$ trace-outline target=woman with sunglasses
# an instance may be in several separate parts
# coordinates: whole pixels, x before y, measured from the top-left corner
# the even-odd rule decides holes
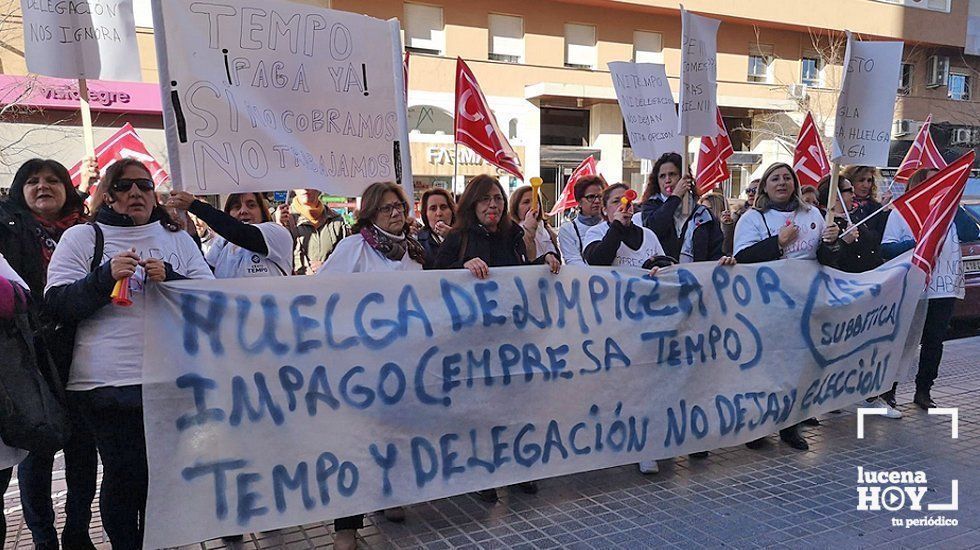
[[[882,237],[866,224],[862,224],[852,231],[845,234],[849,227],[849,216],[851,221],[860,221],[855,218],[856,214],[852,212],[845,212],[852,203],[853,192],[853,184],[845,178],[840,177],[838,190],[840,194],[834,202],[833,214],[835,224],[840,228],[841,234],[838,240],[840,247],[833,265],[837,269],[850,273],[859,273],[872,270],[882,265],[883,261],[880,254],[878,243]],[[816,189],[818,204],[822,214],[826,215],[827,207],[830,197],[830,175],[821,179]]]
[[[221,211],[183,191],[174,191],[170,197],[168,206],[190,213],[207,224],[217,235],[205,256],[208,263],[213,269],[216,278],[260,277],[293,275],[293,239],[288,229],[273,221],[265,197],[260,193],[241,193],[229,195]]]
[[[422,246],[410,233],[411,223],[408,217],[409,203],[403,188],[394,182],[377,182],[368,187],[363,193],[356,220],[352,228],[352,235],[341,240],[316,274],[316,278],[326,278],[330,275],[375,272],[421,271],[425,260],[425,251]],[[334,547],[338,550],[350,550],[357,547],[356,536],[357,529],[363,528],[363,514],[337,519],[334,523],[335,534]],[[402,506],[384,510],[384,515],[389,521],[400,522],[406,518]]]
[[[179,279],[213,279],[213,275],[192,237],[178,226],[157,201],[149,171],[140,161],[126,158],[111,165],[95,191],[96,214],[94,226],[78,225],[65,232],[51,259],[45,293],[46,304],[66,322],[78,325],[67,387],[69,403],[78,409],[94,434],[103,469],[100,504],[102,522],[113,548],[134,549],[142,547],[148,476],[142,402],[142,374],[146,286]],[[118,280],[128,285],[132,306],[122,308],[111,304],[111,294]],[[94,257],[102,259],[97,268],[90,272]]]
[[[584,250],[584,238],[589,229],[602,222],[602,193],[607,184],[601,176],[585,176],[576,181],[573,191],[574,197],[578,205],[578,215],[570,222],[562,224],[558,232],[558,241],[561,255],[567,265],[588,265],[582,257]]]
[[[437,269],[451,269],[466,268],[479,279],[487,279],[490,275],[490,268],[536,264],[547,264],[553,273],[559,273],[561,263],[556,254],[549,252],[532,260],[528,256],[524,239],[524,233],[519,224],[513,222],[505,211],[506,201],[504,190],[497,178],[484,174],[476,177],[469,182],[458,203],[455,225],[441,248],[435,264]]]

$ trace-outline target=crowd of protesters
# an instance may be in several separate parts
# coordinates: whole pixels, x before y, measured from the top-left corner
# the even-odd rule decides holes
[[[815,262],[849,272],[867,272],[916,245],[902,217],[886,209],[855,228],[851,223],[879,210],[892,197],[877,195],[878,172],[872,167],[850,166],[840,175],[837,197],[832,197],[829,176],[815,188],[802,188],[792,166],[776,162],[745,188],[745,202],[734,211],[721,193],[700,195],[679,154],[669,153],[658,159],[637,204],[630,200],[628,184],[608,183],[600,176],[586,176],[574,183],[575,210],[556,232],[547,220],[538,190],[526,185],[508,193],[495,176],[475,176],[459,197],[438,187],[425,191],[417,208],[398,184],[377,182],[363,192],[353,226],[321,201],[317,189],[294,189],[283,204],[272,208],[263,193],[230,194],[220,210],[182,190],[160,195],[146,167],[137,160],[116,161],[102,173],[87,159],[80,192],[61,163],[37,158],[20,167],[0,210],[0,315],[7,322],[20,303],[33,314],[34,344],[50,358],[55,375],[46,379],[64,398],[72,434],[63,445],[67,488],[64,526],[59,539],[51,493],[54,452],[27,452],[0,444],[0,495],[6,490],[16,465],[24,518],[37,548],[92,549],[89,532],[99,459],[104,467],[99,503],[103,526],[114,548],[141,548],[148,481],[141,395],[143,352],[143,306],[141,298],[128,308],[107,307],[120,284],[137,296],[148,286],[172,280],[346,274],[464,268],[480,279],[491,278],[496,267],[540,264],[557,274],[563,265],[633,267],[655,272],[683,262],[713,262],[724,266],[784,259]],[[928,312],[922,336],[914,403],[924,409],[936,406],[931,395],[954,302],[964,297],[962,287],[927,292]],[[977,239],[979,228],[960,215],[948,233],[939,262],[961,262],[958,242]],[[335,548],[355,548],[363,515],[335,520]],[[893,389],[867,400],[891,418],[901,418]],[[779,431],[780,438],[795,449],[808,449],[797,424]],[[404,521],[403,508],[384,510],[387,520]],[[639,463],[641,473],[657,473],[656,460]],[[911,178],[910,189],[932,175],[924,169]],[[497,501],[496,488],[478,492],[483,501]],[[526,494],[539,491],[535,481],[518,485]],[[764,438],[746,444],[755,450],[765,444]],[[824,224],[829,202],[833,223]],[[6,532],[0,513],[0,536]]]

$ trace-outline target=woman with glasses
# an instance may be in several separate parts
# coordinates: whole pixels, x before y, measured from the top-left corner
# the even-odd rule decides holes
[[[590,228],[602,222],[602,192],[606,186],[605,180],[600,176],[585,176],[576,181],[573,191],[574,197],[578,204],[578,215],[570,222],[562,224],[558,232],[558,241],[561,255],[567,265],[587,265],[582,256],[584,249],[584,237]]]
[[[45,297],[49,307],[65,322],[78,325],[67,386],[69,403],[79,410],[94,434],[103,465],[100,505],[102,522],[113,548],[134,549],[142,547],[148,476],[142,400],[142,374],[146,286],[168,281],[186,279],[213,279],[213,275],[192,237],[180,228],[157,201],[150,173],[140,161],[126,158],[111,165],[96,190],[95,225],[76,225],[65,232],[50,261]],[[128,285],[131,307],[112,306],[110,297],[118,280]]]
[[[842,176],[839,180],[839,194],[832,210],[835,224],[840,228],[841,234],[837,242],[840,246],[833,267],[849,273],[858,273],[872,270],[883,264],[877,243],[881,241],[881,236],[875,233],[873,229],[866,224],[862,224],[846,234],[851,222],[859,221],[854,213],[848,211],[848,206],[853,204],[852,198],[854,192],[852,183]],[[821,179],[817,187],[818,207],[825,216],[830,197],[830,175]]]
[[[422,246],[410,233],[410,223],[408,218],[409,204],[403,188],[394,182],[377,182],[368,187],[364,192],[351,235],[341,240],[323,265],[316,273],[316,278],[325,278],[331,275],[372,272],[422,271],[425,260],[425,252]],[[335,533],[334,547],[338,550],[349,550],[357,547],[356,536],[357,529],[363,528],[363,515],[336,519],[334,523]],[[405,521],[405,512],[401,506],[383,511],[388,520],[398,522]]]
[[[560,261],[556,254],[549,252],[532,260],[528,256],[524,239],[524,233],[519,224],[514,223],[507,214],[504,189],[497,178],[484,174],[476,177],[469,182],[458,203],[455,225],[441,248],[435,264],[437,269],[453,269],[464,268],[480,279],[489,278],[491,267],[517,266],[532,264],[547,264],[555,274],[560,271]]]
[[[537,199],[537,208],[532,209],[532,186],[523,186],[518,188],[511,194],[509,212],[512,221],[519,224],[525,233],[525,243],[529,257],[537,257],[549,252],[559,256],[557,234],[553,228],[546,222],[542,208],[542,199],[539,191]]]
[[[216,278],[287,276],[293,274],[293,240],[289,230],[273,221],[265,197],[260,193],[241,193],[229,195],[221,211],[183,191],[176,191],[171,194],[168,205],[180,211],[188,212],[204,222],[217,234],[204,257],[212,267]]]
[[[417,236],[418,240],[425,250],[426,254],[425,268],[431,269],[434,265],[439,249],[451,230],[455,220],[455,202],[450,192],[441,188],[432,188],[423,193],[421,200],[421,211],[423,228],[419,231]]]

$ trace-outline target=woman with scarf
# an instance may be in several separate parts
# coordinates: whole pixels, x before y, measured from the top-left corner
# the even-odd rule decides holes
[[[871,166],[855,166],[847,166],[843,171],[841,176],[851,182],[854,190],[853,203],[853,221],[857,222],[874,213],[882,207],[882,203],[877,200],[878,192],[877,181],[879,177],[877,169]],[[882,210],[864,224],[877,236],[876,246],[880,245],[882,236],[889,217],[889,210]],[[890,192],[886,192],[882,198],[887,204],[893,196]]]
[[[545,220],[542,208],[542,199],[539,191],[537,199],[537,208],[532,209],[532,186],[523,186],[516,189],[511,195],[509,203],[509,214],[513,222],[520,224],[525,233],[525,243],[529,257],[537,257],[546,253],[552,253],[560,258],[558,246],[557,233]]]
[[[69,404],[77,409],[93,432],[103,467],[100,503],[101,519],[113,548],[126,550],[142,548],[148,478],[142,399],[142,374],[146,285],[181,279],[213,279],[211,271],[194,241],[158,204],[149,170],[136,159],[123,159],[110,166],[95,192],[96,224],[75,226],[65,231],[50,262],[45,297],[47,304],[64,322],[78,325],[67,386]],[[132,304],[129,308],[111,305],[111,294],[118,280],[128,285]]]
[[[72,185],[69,173],[63,165],[54,160],[32,159],[23,164],[18,170],[11,185],[9,198],[0,205],[0,253],[7,259],[14,270],[22,275],[38,307],[42,305],[49,263],[57,245],[66,229],[85,222],[86,210],[82,198]],[[94,548],[88,534],[97,478],[97,453],[94,437],[80,420],[77,411],[72,411],[72,435],[64,450],[67,497],[65,507],[66,520],[61,539],[62,545],[67,548]],[[18,480],[24,517],[36,548],[58,548],[59,541],[51,495],[54,454],[46,455],[31,453],[18,467]],[[71,351],[60,345],[64,339],[55,335],[56,320],[52,312],[41,310],[40,315],[42,321],[41,340],[55,358],[62,379],[56,382],[63,385],[67,380]]]
[[[377,272],[421,271],[426,258],[424,248],[410,233],[409,202],[402,187],[394,182],[379,182],[371,185],[364,191],[351,236],[343,239],[317,273],[317,278],[324,278],[337,274]],[[337,519],[334,524],[335,532],[334,547],[339,550],[350,550],[356,548],[356,530],[363,527],[363,515]],[[401,506],[383,511],[388,520],[398,522],[405,521],[405,512]]]
[[[826,225],[820,210],[805,203],[802,199],[800,184],[792,167],[784,163],[774,163],[763,174],[754,207],[743,215],[736,224],[734,248],[735,257],[739,263],[755,263],[772,261],[781,259],[816,260],[825,265],[834,265],[839,247],[837,242],[840,230],[836,224]],[[780,439],[795,449],[806,451],[809,447],[807,441],[801,436],[798,424],[780,430]],[[764,444],[765,438],[761,438],[746,444],[750,449],[758,449]]]
[[[314,189],[294,189],[295,196],[290,204],[291,219],[280,219],[281,223],[291,230],[295,244],[293,264],[297,275],[314,275],[332,253],[339,242],[349,235],[348,227],[342,216],[324,204],[320,199],[321,191]]]
[[[434,263],[442,244],[449,233],[455,221],[455,203],[450,192],[441,188],[433,188],[424,192],[421,199],[421,211],[423,228],[418,232],[417,239],[426,251],[425,269],[430,269],[434,267]]]
[[[555,253],[546,253],[532,260],[528,257],[522,228],[511,220],[505,211],[506,197],[503,187],[495,177],[484,174],[476,177],[469,182],[458,203],[455,225],[441,248],[435,264],[437,269],[451,269],[466,268],[479,279],[489,279],[491,267],[516,266],[534,264],[547,264],[555,274],[560,271],[560,261]]]
[[[183,191],[176,191],[171,194],[168,206],[190,213],[207,224],[218,235],[204,256],[214,272],[216,278],[287,276],[292,275],[293,245],[292,237],[288,230],[281,225],[273,222],[264,196],[260,193],[242,193],[229,195],[221,211]]]
[[[561,256],[567,265],[588,265],[582,256],[584,251],[584,237],[590,228],[602,222],[602,193],[607,185],[604,179],[600,176],[585,176],[576,181],[573,191],[574,197],[578,205],[578,214],[571,222],[563,223],[560,227],[558,233],[558,240]]]

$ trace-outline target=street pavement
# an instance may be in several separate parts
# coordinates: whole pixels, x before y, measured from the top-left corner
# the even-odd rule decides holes
[[[856,439],[856,407],[821,417],[821,426],[803,429],[811,448],[806,452],[793,450],[773,436],[763,450],[750,450],[742,446],[712,451],[706,459],[682,457],[661,462],[660,474],[643,476],[632,465],[541,481],[538,495],[527,495],[515,489],[501,489],[501,502],[491,505],[464,495],[409,507],[404,524],[388,523],[380,513],[366,517],[366,527],[359,532],[359,546],[369,549],[524,548],[656,548],[755,547],[828,548],[980,548],[980,407],[976,402],[980,387],[980,336],[948,342],[933,397],[940,406],[958,408],[958,439],[951,439],[951,416],[931,415],[911,404],[913,383],[899,385],[900,420],[866,417],[864,440]],[[866,471],[922,471],[927,479],[921,511],[904,510],[858,510],[858,467]],[[209,542],[187,547],[205,549],[332,548],[332,522],[322,522],[266,533],[248,534],[242,543]],[[9,522],[5,550],[32,548],[29,532],[22,519],[16,478],[2,501]],[[63,471],[55,471],[54,497],[59,520],[63,522],[65,491]],[[99,548],[110,548],[96,510],[91,533]],[[953,501],[952,480],[957,480],[958,510],[938,511],[927,507]],[[897,489],[889,489],[884,504],[898,506]]]

